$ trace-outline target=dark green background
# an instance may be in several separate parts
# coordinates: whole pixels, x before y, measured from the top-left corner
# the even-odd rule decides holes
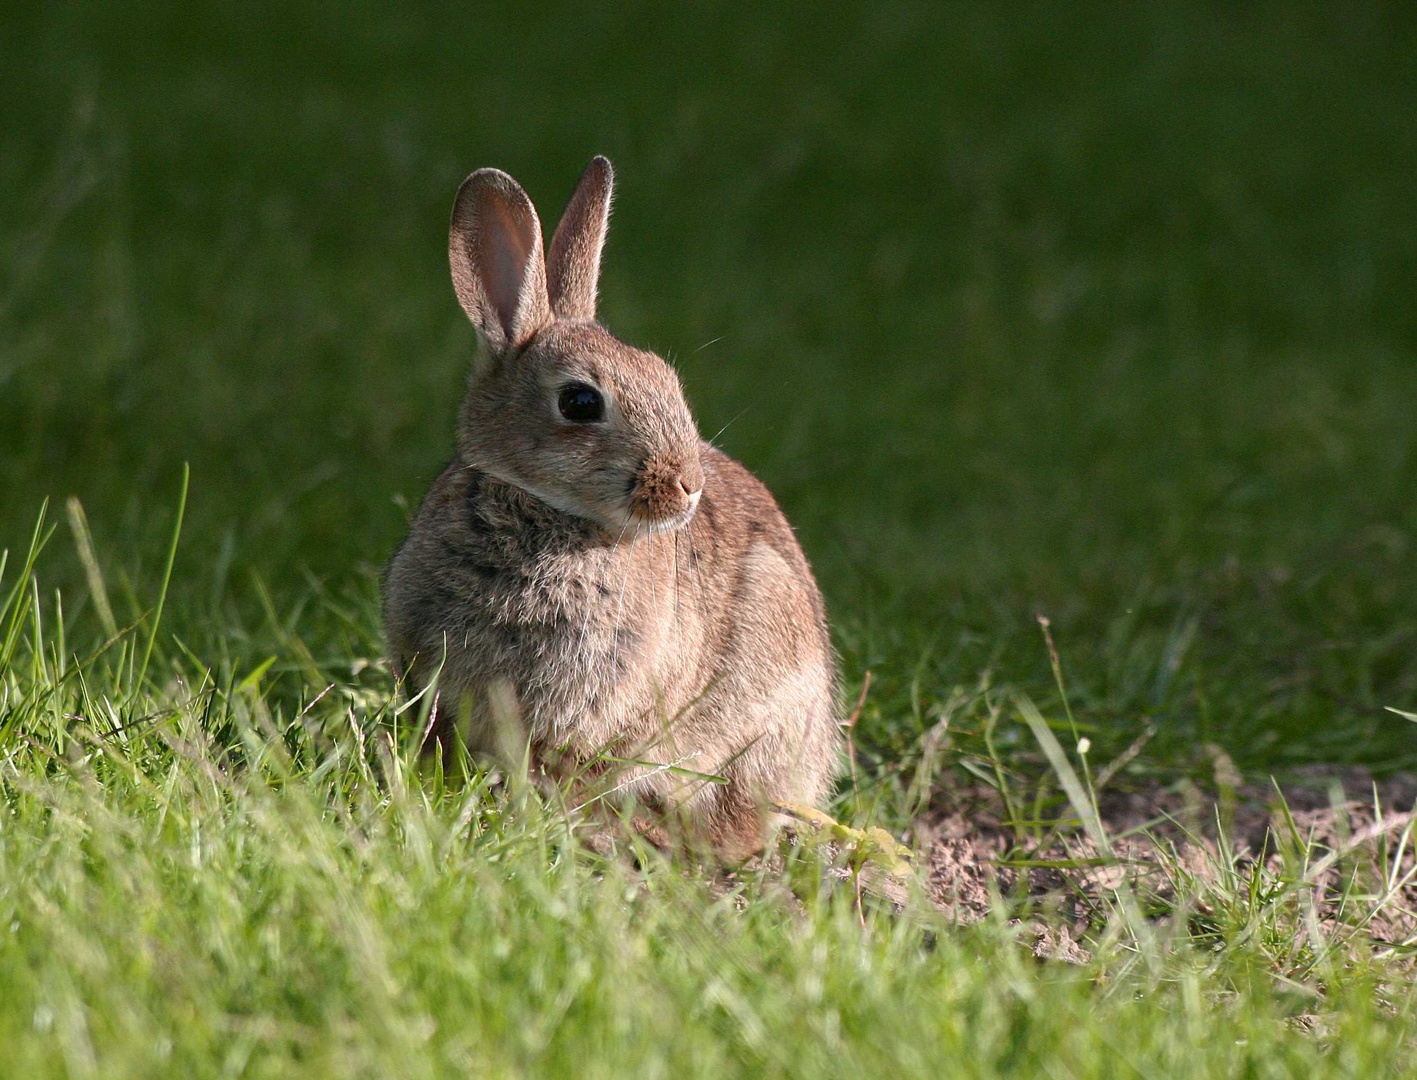
[[[550,224],[590,155],[610,155],[620,182],[603,283],[602,318],[623,337],[674,358],[704,428],[769,482],[798,528],[832,605],[849,680],[877,675],[860,734],[868,760],[901,754],[954,684],[1017,683],[1046,702],[1051,681],[1033,613],[1052,615],[1081,719],[1116,743],[1153,721],[1156,759],[1197,767],[1214,740],[1250,769],[1335,759],[1411,765],[1417,732],[1381,706],[1417,709],[1417,37],[1413,5],[940,4],[452,7],[256,3],[218,7],[41,4],[4,11],[0,49],[0,543],[21,545],[44,496],[81,496],[110,571],[150,598],[160,571],[183,460],[192,462],[192,499],[171,600],[173,630],[209,640],[248,624],[254,570],[294,621],[313,581],[355,598],[354,620],[373,636],[375,574],[446,455],[473,335],[452,298],[445,256],[447,210],[470,169],[495,164],[519,177]],[[76,580],[66,531],[40,573],[47,584]]]

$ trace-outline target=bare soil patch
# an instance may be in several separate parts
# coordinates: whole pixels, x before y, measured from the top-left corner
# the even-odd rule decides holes
[[[1363,768],[1314,766],[1296,770],[1285,783],[1243,781],[1223,759],[1216,770],[1219,783],[1207,791],[1187,781],[1164,786],[1140,784],[1099,793],[1098,809],[1111,857],[1074,821],[1055,831],[1045,826],[1014,827],[996,790],[982,784],[955,788],[933,810],[916,821],[906,839],[918,851],[917,868],[933,903],[963,923],[985,918],[1001,896],[1045,917],[1029,926],[1052,939],[1035,945],[1041,956],[1051,948],[1071,959],[1072,941],[1097,923],[1113,890],[1123,878],[1149,910],[1166,909],[1188,891],[1192,910],[1206,915],[1207,895],[1222,896],[1223,875],[1265,873],[1273,882],[1290,883],[1312,900],[1320,928],[1330,932],[1341,924],[1361,929],[1377,945],[1406,946],[1417,940],[1417,875],[1411,843],[1400,843],[1417,801],[1417,777],[1405,773],[1377,780]],[[1066,805],[1054,813],[1072,813]]]

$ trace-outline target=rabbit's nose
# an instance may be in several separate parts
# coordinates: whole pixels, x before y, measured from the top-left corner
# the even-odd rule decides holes
[[[705,480],[705,475],[702,463],[696,454],[682,461],[678,473],[679,486],[692,503],[696,500],[703,488]]]
[[[635,475],[630,502],[631,511],[642,520],[650,522],[670,522],[683,519],[696,508],[700,498],[704,478],[702,468],[695,462],[686,463],[670,458],[652,458],[646,460]]]

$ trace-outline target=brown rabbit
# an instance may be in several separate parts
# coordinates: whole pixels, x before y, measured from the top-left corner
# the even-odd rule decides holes
[[[676,811],[726,859],[758,851],[776,818],[771,803],[817,804],[831,785],[839,753],[834,658],[820,593],[792,530],[766,488],[745,468],[700,438],[676,374],[660,356],[622,343],[595,321],[597,284],[614,180],[609,160],[598,156],[587,167],[544,257],[541,225],[530,199],[510,176],[493,168],[476,171],[461,185],[452,214],[449,246],[453,282],[460,303],[481,337],[457,432],[457,456],[433,485],[387,572],[384,613],[395,670],[416,690],[437,676],[437,735],[446,741],[457,724],[474,750],[511,752],[498,738],[508,712],[521,718],[535,771],[554,776],[595,776],[615,767],[615,789],[665,813]]]

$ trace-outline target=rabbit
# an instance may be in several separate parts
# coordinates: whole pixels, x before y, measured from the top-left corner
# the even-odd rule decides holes
[[[839,757],[836,662],[821,594],[793,531],[766,487],[743,466],[700,437],[676,371],[662,357],[619,341],[596,321],[597,287],[613,189],[612,164],[598,156],[586,167],[545,255],[541,226],[532,202],[514,179],[498,169],[479,169],[461,184],[448,236],[452,279],[459,304],[478,331],[478,347],[457,425],[455,458],[430,489],[386,572],[383,609],[393,670],[412,693],[435,680],[437,739],[463,738],[471,749],[529,761],[535,774],[584,784],[599,774],[619,795],[682,821],[690,837],[731,861],[759,852],[784,817],[774,804],[818,806],[833,784]],[[508,712],[522,724],[520,744],[498,742]]]

